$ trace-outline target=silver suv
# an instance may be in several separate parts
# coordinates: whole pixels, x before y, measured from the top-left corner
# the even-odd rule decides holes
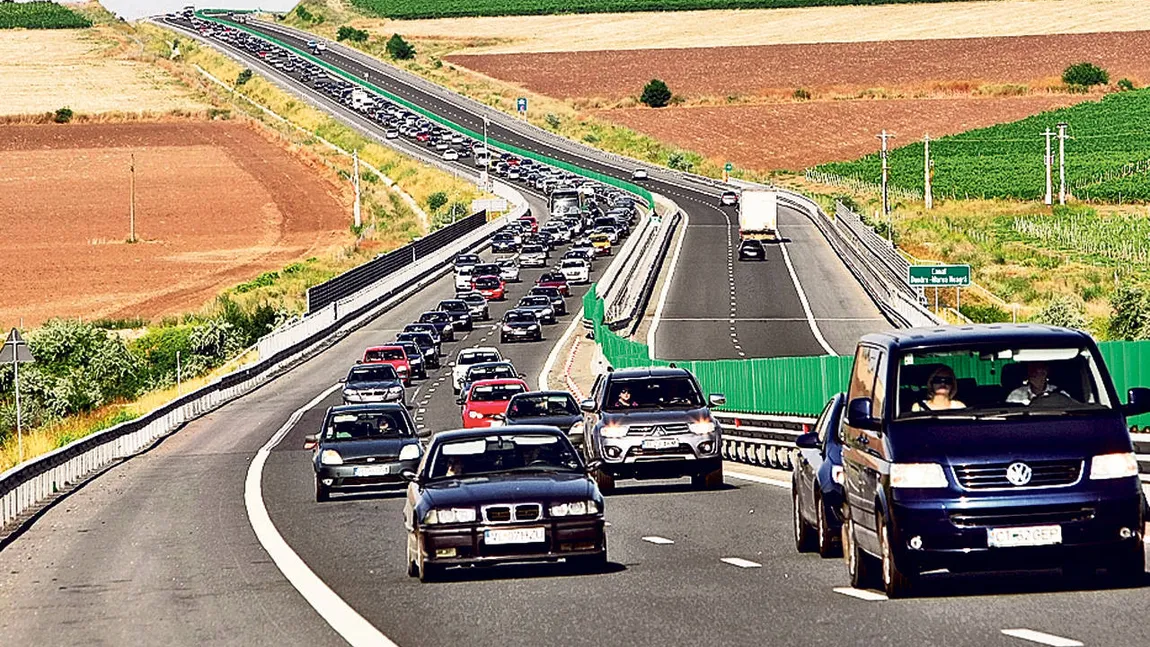
[[[588,461],[598,461],[595,477],[602,492],[612,491],[617,478],[654,479],[690,476],[694,487],[712,489],[722,487],[721,429],[708,407],[725,404],[725,396],[713,393],[705,400],[694,376],[689,371],[672,366],[667,368],[639,368],[610,371],[596,379],[590,398],[581,403],[584,419],[583,447]]]

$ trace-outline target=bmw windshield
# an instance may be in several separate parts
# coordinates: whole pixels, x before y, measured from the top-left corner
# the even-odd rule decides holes
[[[440,445],[428,467],[428,477],[432,479],[471,477],[513,471],[553,471],[576,472],[581,470],[581,462],[568,440],[556,434],[525,434],[515,435],[505,434],[449,441]]]

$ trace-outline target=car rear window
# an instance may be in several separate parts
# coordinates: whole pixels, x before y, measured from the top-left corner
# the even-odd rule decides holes
[[[502,384],[480,385],[474,386],[470,392],[470,400],[479,402],[488,401],[505,401],[517,394],[527,391],[526,387],[521,384],[515,383],[513,384]]]
[[[498,287],[500,282],[498,278],[487,276],[483,277],[480,277],[474,280],[474,286],[485,289],[492,289]]]
[[[520,303],[524,306],[550,306],[550,299],[544,296],[527,296],[522,299]]]
[[[525,254],[532,254],[543,253],[543,247],[539,245],[528,245],[523,248],[522,253]]]
[[[429,323],[445,322],[450,318],[445,312],[426,312],[421,315],[420,322]]]

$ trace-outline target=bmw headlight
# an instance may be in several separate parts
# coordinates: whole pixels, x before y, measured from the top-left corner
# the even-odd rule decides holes
[[[343,459],[337,451],[332,449],[325,449],[321,454],[320,459],[322,465],[343,465]]]
[[[345,389],[343,392],[343,397],[346,399],[351,399],[358,398],[359,394],[357,390],[351,389]]]
[[[537,324],[531,324],[529,327],[530,330],[537,330],[539,327],[539,325]]]
[[[389,394],[394,395],[399,395],[403,393],[405,389],[401,386],[397,385],[389,388]]]
[[[446,509],[431,509],[425,516],[423,522],[428,525],[443,524],[466,523],[474,522],[477,517],[475,509],[471,508],[448,508]]]
[[[549,509],[550,516],[555,517],[582,516],[598,514],[599,510],[598,504],[593,500],[569,502],[551,505]]]
[[[699,435],[708,435],[714,432],[715,428],[715,423],[711,420],[704,420],[706,421],[691,422],[688,426],[691,433]]]
[[[418,459],[421,455],[421,446],[417,443],[414,443],[403,446],[399,454],[398,459],[401,461],[409,461]]]
[[[605,438],[621,438],[626,436],[628,428],[626,425],[608,424],[601,429],[601,435]]]

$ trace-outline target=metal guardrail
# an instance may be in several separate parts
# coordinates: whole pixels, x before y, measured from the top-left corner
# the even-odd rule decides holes
[[[635,264],[628,279],[612,305],[606,312],[607,317],[605,323],[612,330],[628,329],[627,335],[632,334],[641,320],[659,278],[659,274],[682,216],[680,212],[675,211],[656,231],[643,253]]]

